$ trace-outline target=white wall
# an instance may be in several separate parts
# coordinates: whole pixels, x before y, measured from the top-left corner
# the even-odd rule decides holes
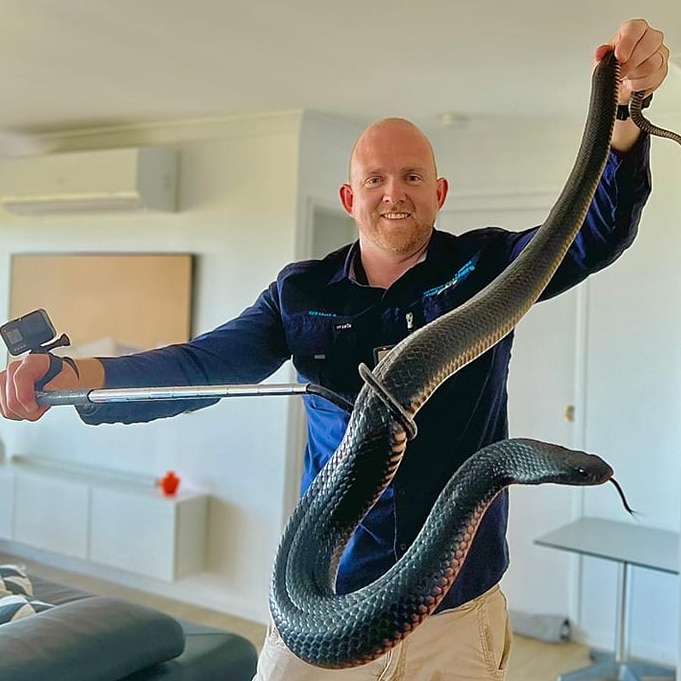
[[[207,330],[242,311],[275,276],[278,270],[295,257],[300,124],[299,113],[256,119],[227,121],[202,128],[140,128],[62,140],[63,147],[167,144],[178,149],[180,158],[179,213],[164,215],[124,215],[23,219],[3,217],[0,222],[0,317],[7,319],[10,255],[17,252],[180,251],[198,254],[195,332]],[[270,566],[284,520],[282,500],[285,475],[288,398],[264,398],[257,401],[226,400],[202,412],[144,425],[86,427],[70,408],[55,408],[38,424],[0,423],[0,434],[9,455],[21,453],[55,457],[157,476],[172,468],[182,477],[184,486],[211,494],[207,564],[212,575],[171,586],[172,594],[255,619],[265,620]],[[283,369],[275,379],[288,380],[288,371]],[[162,591],[163,585],[146,584]]]

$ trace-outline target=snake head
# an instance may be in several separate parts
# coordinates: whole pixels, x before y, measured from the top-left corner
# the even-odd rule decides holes
[[[585,486],[599,485],[610,481],[615,487],[622,503],[627,512],[634,516],[635,512],[630,506],[621,486],[614,477],[614,472],[611,466],[599,456],[576,450],[572,450],[556,445],[535,442],[534,446],[546,447],[543,453],[550,456],[554,463],[559,462],[548,481],[566,485]]]
[[[612,467],[604,460],[599,456],[580,451],[570,450],[565,450],[570,453],[565,460],[565,479],[560,481],[562,484],[579,485],[599,485],[610,480],[614,473]]]
[[[521,438],[507,441],[512,451],[516,452],[518,457],[525,465],[518,464],[518,468],[524,469],[528,477],[523,480],[518,477],[517,481],[526,484],[556,483],[565,485],[582,486],[599,485],[611,479],[614,472],[611,466],[599,456],[568,448],[555,444],[531,439]]]

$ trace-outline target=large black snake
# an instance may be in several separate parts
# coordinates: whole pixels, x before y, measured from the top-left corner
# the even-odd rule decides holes
[[[411,334],[383,359],[372,374],[364,369],[365,384],[359,394],[342,443],[298,504],[284,532],[274,566],[270,597],[272,619],[287,647],[302,660],[328,669],[358,666],[382,655],[406,636],[431,614],[456,578],[483,513],[499,491],[511,483],[536,484],[547,482],[575,485],[594,485],[611,479],[612,468],[599,457],[532,440],[506,440],[481,449],[463,465],[441,493],[422,530],[405,555],[378,580],[351,594],[336,596],[333,584],[340,556],[353,531],[390,482],[403,456],[415,415],[441,383],[503,338],[533,305],[556,270],[584,220],[608,156],[617,103],[619,65],[611,52],[594,70],[589,112],[579,152],[567,183],[547,219],[520,256],[489,285],[463,305]],[[639,126],[681,142],[681,137],[650,125],[640,114],[640,97],[632,99],[632,117]]]

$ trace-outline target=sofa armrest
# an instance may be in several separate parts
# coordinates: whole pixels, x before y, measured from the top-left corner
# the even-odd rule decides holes
[[[0,678],[15,681],[116,681],[150,665],[171,659],[181,654],[184,648],[184,634],[179,623],[171,617],[152,609],[116,598],[106,597],[93,597],[57,606],[42,613],[0,626]]]

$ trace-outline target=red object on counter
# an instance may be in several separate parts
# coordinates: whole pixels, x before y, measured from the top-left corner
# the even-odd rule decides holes
[[[174,495],[177,491],[180,484],[180,478],[176,475],[174,471],[169,471],[160,481],[160,486],[165,496],[170,496]]]

